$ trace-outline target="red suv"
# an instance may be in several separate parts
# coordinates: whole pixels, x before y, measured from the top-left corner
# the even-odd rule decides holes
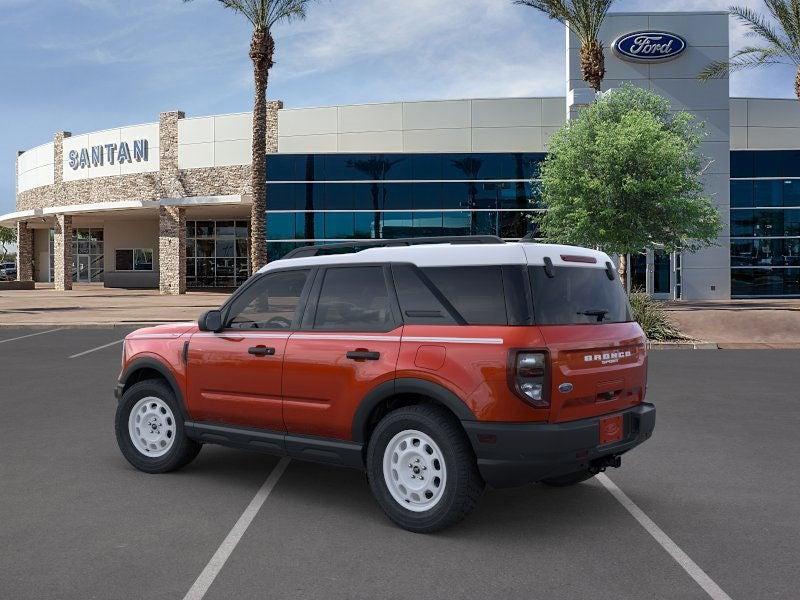
[[[485,485],[506,487],[538,482],[562,487],[584,481],[608,467],[619,467],[621,455],[648,438],[654,429],[655,407],[644,402],[647,366],[645,335],[631,317],[629,304],[607,254],[579,247],[505,242],[491,236],[382,242],[346,248],[331,246],[301,248],[260,270],[219,309],[207,312],[196,322],[139,329],[126,337],[117,391],[116,436],[123,455],[138,469],[152,474],[175,470],[192,461],[206,442],[366,470],[373,494],[391,520],[410,531],[430,532],[458,522],[474,507]]]

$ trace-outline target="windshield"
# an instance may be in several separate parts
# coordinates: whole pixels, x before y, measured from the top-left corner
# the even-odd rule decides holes
[[[605,269],[584,267],[553,267],[553,276],[549,278],[543,266],[529,266],[536,325],[594,324],[617,323],[631,321],[630,309],[627,297],[618,278],[610,280]]]

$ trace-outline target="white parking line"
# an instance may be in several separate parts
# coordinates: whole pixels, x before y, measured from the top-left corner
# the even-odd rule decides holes
[[[247,529],[282,475],[291,460],[283,457],[275,467],[255,495],[195,582],[185,596],[183,600],[201,600],[208,590]]]
[[[10,342],[27,338],[46,334],[54,332],[60,331],[64,328],[59,328],[57,329],[49,330],[25,335],[13,338],[2,340],[0,340],[0,344]]]
[[[601,473],[596,477],[600,482],[640,524],[672,557],[713,600],[731,600],[730,596],[726,593],[659,527],[612,481],[606,475]]]
[[[120,339],[104,345],[102,345],[70,356],[67,358],[72,359],[77,358],[94,352],[123,342],[125,339]]]

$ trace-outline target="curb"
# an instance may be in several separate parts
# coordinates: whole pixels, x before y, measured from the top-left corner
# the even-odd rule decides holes
[[[716,343],[712,342],[692,341],[679,341],[677,342],[647,342],[647,348],[651,350],[717,350],[721,347]]]
[[[40,322],[34,323],[0,323],[0,330],[5,329],[88,329],[107,329],[137,327],[142,327],[173,323],[182,321],[174,320],[123,322],[101,322],[79,323],[44,323]]]

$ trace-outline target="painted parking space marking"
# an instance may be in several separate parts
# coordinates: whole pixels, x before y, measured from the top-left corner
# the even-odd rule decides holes
[[[233,527],[185,596],[183,600],[201,600],[205,595],[226,562],[238,544],[247,529],[274,488],[290,462],[289,458],[282,458],[271,472]]]
[[[4,340],[0,340],[0,344],[37,336],[55,332],[62,330],[64,328],[58,328],[50,330],[38,332]]]
[[[109,343],[69,356],[68,358],[71,359],[77,358],[115,345],[124,342],[124,339],[120,339]]]
[[[595,476],[600,482],[639,523],[670,555],[713,600],[732,600],[729,595],[725,592],[660,528],[607,476],[602,473]]]

